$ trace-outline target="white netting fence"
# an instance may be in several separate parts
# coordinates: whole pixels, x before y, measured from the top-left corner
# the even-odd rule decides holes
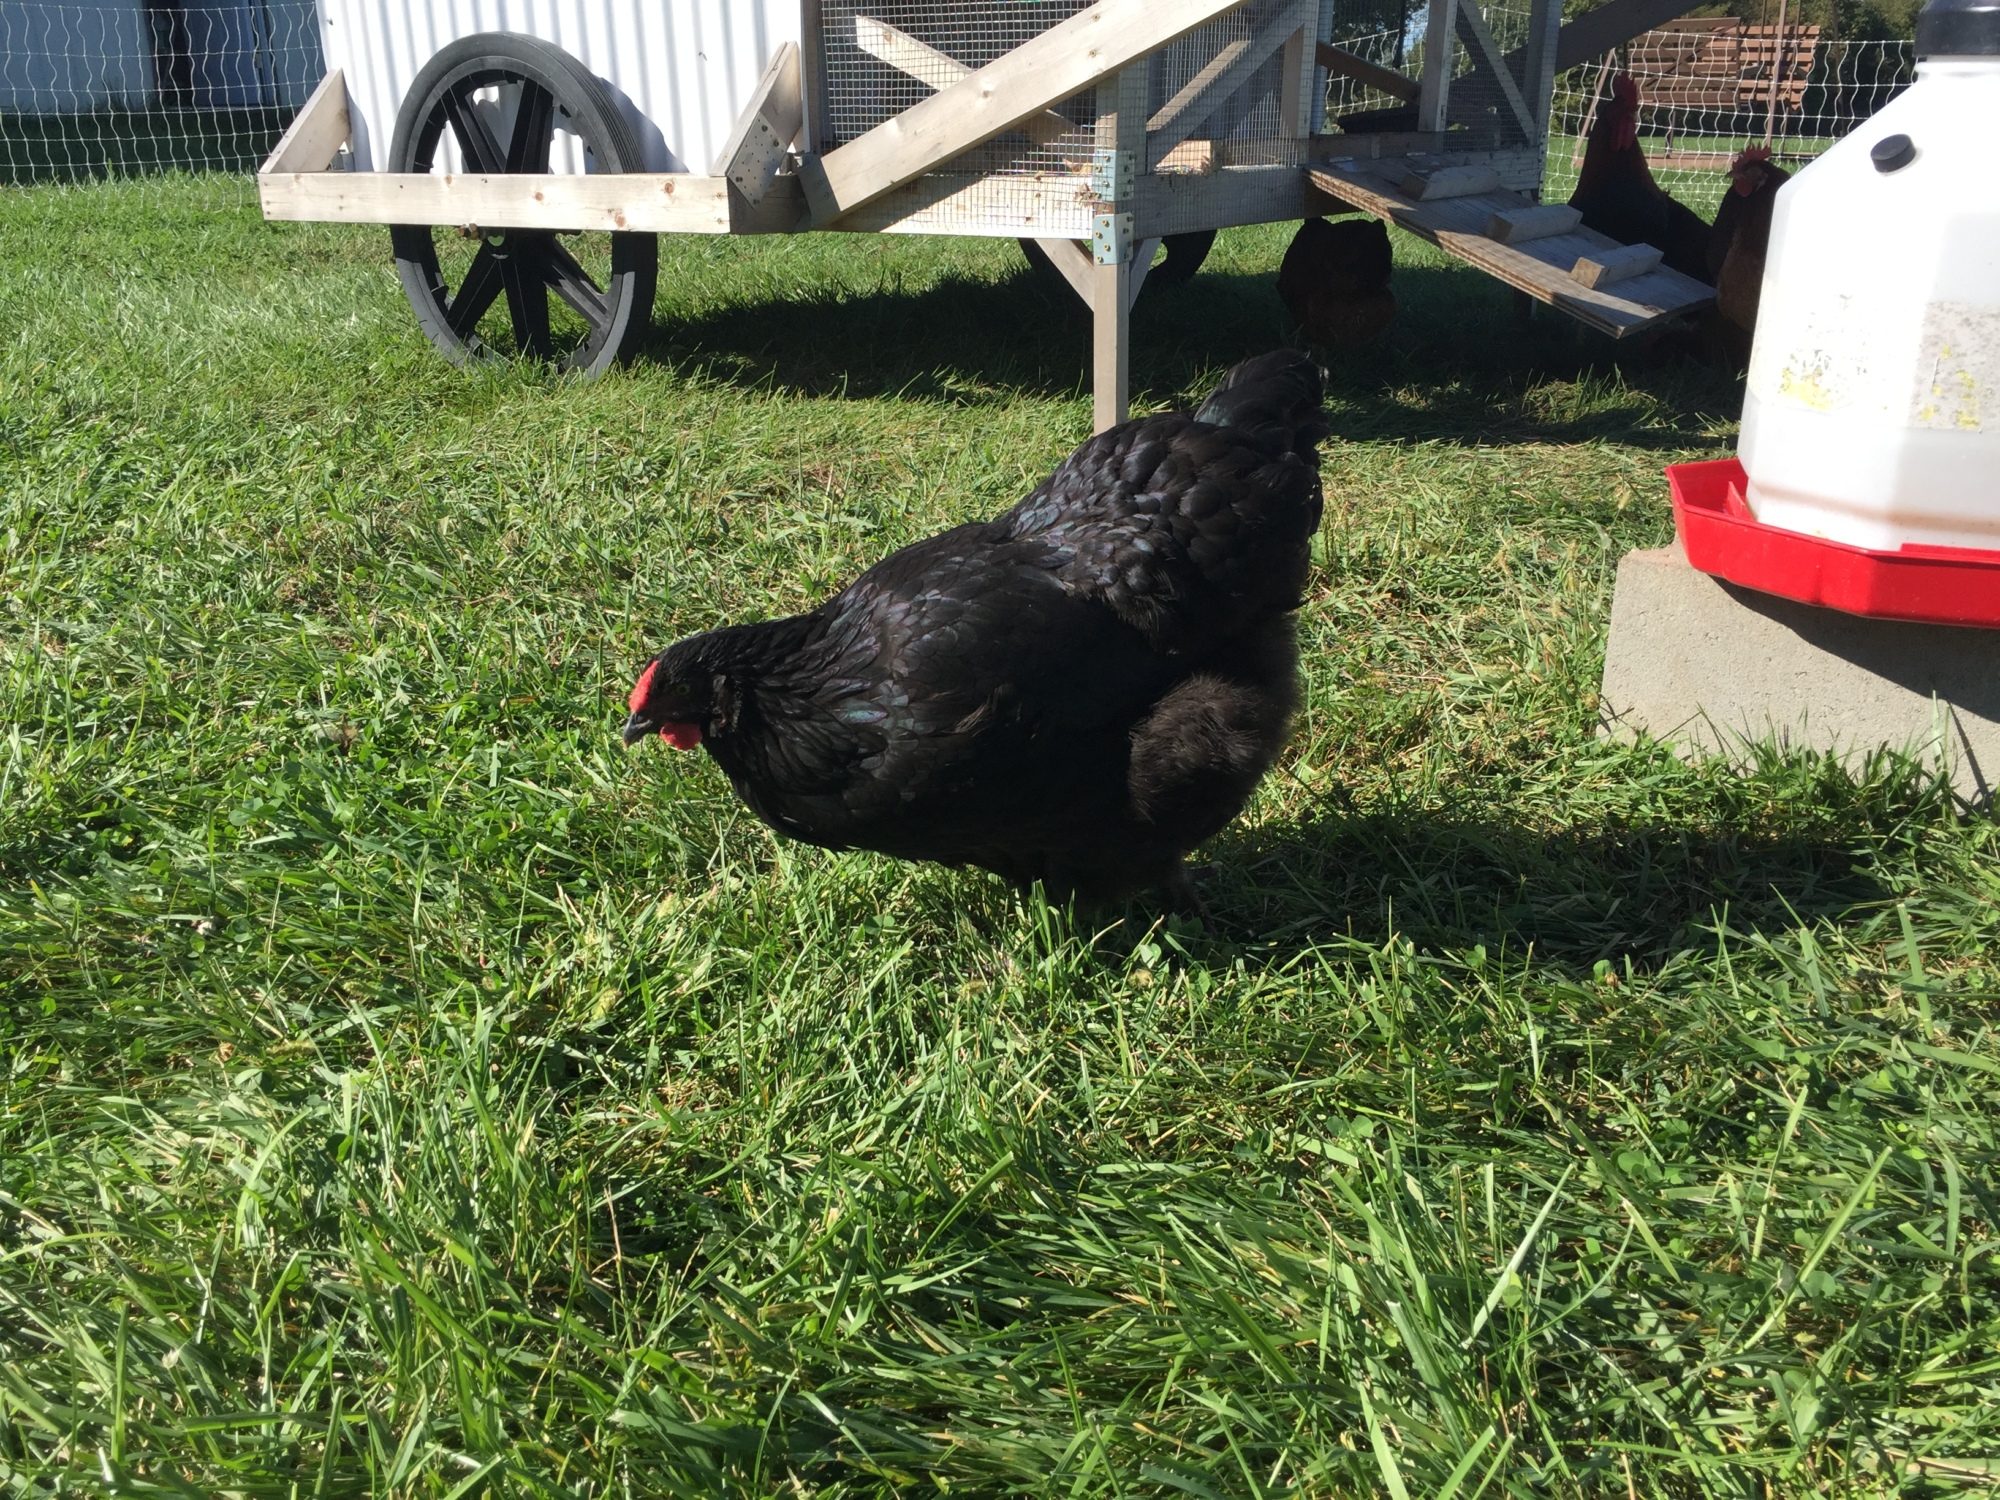
[[[1727,182],[1726,167],[1733,153],[1748,145],[1769,142],[1779,163],[1795,171],[1879,110],[1914,79],[1914,45],[1909,41],[1824,41],[1810,28],[1744,27],[1727,21],[1683,24],[1646,34],[1611,56],[1561,74],[1554,93],[1545,198],[1565,201],[1575,185],[1590,122],[1619,70],[1632,73],[1642,94],[1641,143],[1657,182],[1666,190],[1703,214],[1715,210]]]
[[[325,70],[313,0],[0,0],[0,185],[75,181],[173,171],[243,174],[255,169]]]

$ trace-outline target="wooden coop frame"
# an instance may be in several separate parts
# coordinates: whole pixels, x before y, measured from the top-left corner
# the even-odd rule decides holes
[[[827,231],[966,233],[1032,239],[1091,312],[1095,427],[1102,431],[1127,412],[1131,308],[1162,237],[1331,213],[1367,211],[1420,235],[1524,292],[1618,335],[1701,302],[1709,289],[1667,271],[1603,265],[1609,243],[1558,221],[1571,211],[1538,209],[1554,78],[1561,68],[1599,54],[1684,8],[1690,0],[1619,0],[1563,26],[1559,0],[1534,0],[1529,43],[1503,54],[1474,0],[1431,0],[1429,45],[1419,78],[1369,62],[1326,40],[1334,0],[1097,0],[977,67],[961,63],[904,29],[842,1],[859,52],[924,86],[923,97],[845,140],[829,128],[824,32],[834,0],[800,0],[801,43],[779,43],[708,171],[535,172],[350,170],[357,130],[342,69],[329,71],[259,171],[265,217],[462,228],[473,236],[518,231],[733,234]],[[1410,130],[1324,134],[1322,105],[1328,73],[1355,76],[1411,107]],[[1240,22],[1164,99],[1148,66],[1165,49],[1227,16]],[[997,179],[970,155],[1003,135],[1061,149],[1041,171]],[[1276,99],[1276,133],[1247,138],[1228,123],[1256,79]],[[1468,115],[1466,79],[1485,79],[1504,106],[1503,117]],[[1096,100],[1079,137],[1077,98]],[[1459,45],[1473,66],[1455,79]]]

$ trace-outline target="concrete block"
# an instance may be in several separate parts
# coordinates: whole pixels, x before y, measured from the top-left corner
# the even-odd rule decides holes
[[[1739,588],[1690,567],[1678,546],[1627,553],[1619,565],[1600,703],[1603,733],[1630,740],[1640,731],[1684,749],[1742,760],[1747,746],[1760,743],[1833,752],[1852,763],[1880,748],[1898,749],[1944,768],[1968,801],[1987,803],[2000,770],[2000,631],[1867,619]]]

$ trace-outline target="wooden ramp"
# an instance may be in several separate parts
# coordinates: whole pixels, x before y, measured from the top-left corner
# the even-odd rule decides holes
[[[1714,290],[1704,283],[1657,264],[1646,270],[1647,255],[1583,227],[1560,228],[1566,215],[1538,209],[1524,195],[1499,187],[1480,169],[1427,164],[1422,158],[1338,159],[1310,167],[1312,183],[1324,193],[1411,232],[1511,286],[1613,337],[1624,337],[1712,302]],[[1411,175],[1428,171],[1433,180],[1428,186]],[[1517,221],[1519,231],[1511,231],[1496,216]],[[1512,244],[1494,238],[1495,232],[1513,236]]]

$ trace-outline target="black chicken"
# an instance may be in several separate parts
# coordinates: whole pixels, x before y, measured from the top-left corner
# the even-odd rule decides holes
[[[626,743],[657,734],[679,748],[707,747],[752,812],[777,830],[815,844],[988,869],[1023,887],[1040,879],[1053,897],[1101,901],[1156,887],[1191,902],[1182,857],[1235,817],[1279,752],[1298,698],[1294,621],[1322,508],[1316,444],[1324,434],[1319,373],[1303,355],[1283,350],[1236,366],[1197,412],[1135,419],[1085,442],[1030,496],[995,520],[962,525],[890,555],[820,607],[799,616],[720,629],[678,642],[647,664],[631,694]]]
[[[1296,324],[1311,343],[1326,349],[1360,347],[1379,337],[1395,316],[1397,302],[1391,286],[1393,255],[1385,223],[1377,219],[1345,219],[1335,222],[1318,217],[1305,219],[1284,254],[1277,277],[1277,290]]]
[[[1604,103],[1588,135],[1578,181],[1568,203],[1580,211],[1582,224],[1623,244],[1649,244],[1661,250],[1666,266],[1698,280],[1708,280],[1707,254],[1710,224],[1658,186],[1639,140],[1642,100],[1636,80],[1622,73],[1613,79],[1611,98]]]

